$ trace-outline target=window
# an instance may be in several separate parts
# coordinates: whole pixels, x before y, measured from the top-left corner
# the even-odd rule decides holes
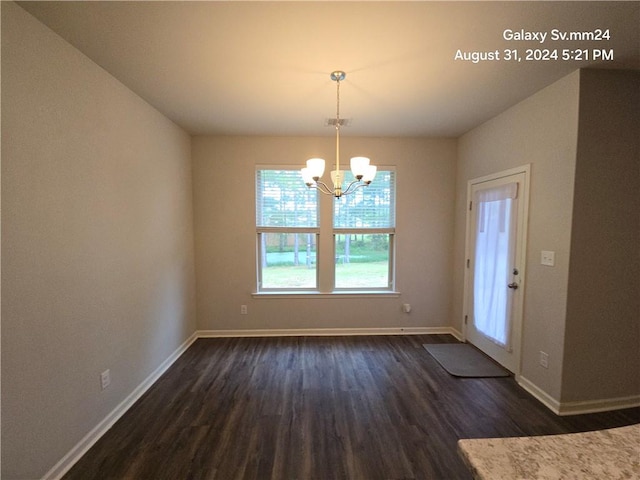
[[[386,170],[378,172],[374,181],[367,187],[360,188],[352,194],[338,199],[334,199],[333,220],[334,247],[336,256],[335,271],[335,290],[393,290],[393,243],[395,231],[395,172]],[[345,179],[346,184],[354,179],[349,171]]]
[[[289,170],[259,169],[256,176],[256,219],[258,246],[258,291],[281,290],[317,290],[317,265],[316,260],[319,229],[318,220],[318,194],[315,190],[309,189],[301,180],[299,171]]]
[[[332,290],[337,292],[358,291],[391,291],[394,285],[395,187],[395,172],[391,170],[379,170],[374,181],[369,185],[339,199],[319,194],[316,189],[309,189],[302,181],[299,170],[259,167],[256,174],[257,279],[259,292],[320,291]],[[320,209],[333,213],[331,217],[325,214],[321,229]],[[345,185],[353,179],[349,171],[345,179]],[[320,253],[317,247],[320,242],[327,247]],[[329,252],[331,242],[333,234],[333,252]]]

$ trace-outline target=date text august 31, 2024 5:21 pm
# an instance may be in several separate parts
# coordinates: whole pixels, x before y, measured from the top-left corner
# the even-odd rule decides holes
[[[533,61],[587,61],[591,60],[612,61],[614,57],[613,49],[601,48],[598,43],[598,48],[584,48],[584,43],[579,48],[571,46],[578,42],[604,42],[608,42],[611,38],[610,29],[596,29],[588,31],[562,31],[558,29],[553,29],[549,31],[536,31],[506,29],[502,32],[501,39],[510,42],[537,42],[537,47],[521,49],[517,48],[466,51],[459,48],[454,55],[454,60],[475,63],[490,61],[508,61],[512,62]],[[548,41],[554,44],[553,48],[541,48]]]

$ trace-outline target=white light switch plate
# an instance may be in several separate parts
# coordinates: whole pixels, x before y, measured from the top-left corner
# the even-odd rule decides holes
[[[555,264],[555,252],[553,251],[541,251],[541,264],[543,265],[550,266],[554,266]]]

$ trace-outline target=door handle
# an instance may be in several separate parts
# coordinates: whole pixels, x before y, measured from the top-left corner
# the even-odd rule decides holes
[[[514,289],[514,290],[518,288],[518,284],[514,282],[512,282],[507,285],[509,289]]]

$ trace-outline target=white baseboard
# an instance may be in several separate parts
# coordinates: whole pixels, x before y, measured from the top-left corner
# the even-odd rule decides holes
[[[586,401],[568,402],[561,402],[559,415],[571,415],[593,413],[638,407],[640,406],[640,395],[636,395],[632,396],[622,397],[606,399]]]
[[[249,337],[267,337],[290,336],[354,336],[377,335],[415,335],[438,334],[449,334],[461,340],[461,333],[451,327],[397,327],[395,328],[322,328],[300,329],[263,329],[241,330],[200,330],[196,332],[199,338]]]
[[[522,387],[557,415],[563,416],[602,412],[636,407],[640,407],[640,395],[596,400],[569,402],[561,402],[555,399],[526,378],[520,376],[516,379]]]
[[[559,415],[560,409],[560,403],[555,399],[535,384],[527,379],[521,375],[518,375],[516,378],[517,383],[529,393],[542,403],[548,408],[555,413]]]
[[[192,344],[198,338],[197,332],[192,335],[176,350],[153,372],[128,396],[96,426],[52,468],[44,475],[43,480],[56,480],[61,478],[111,427],[129,409]]]

